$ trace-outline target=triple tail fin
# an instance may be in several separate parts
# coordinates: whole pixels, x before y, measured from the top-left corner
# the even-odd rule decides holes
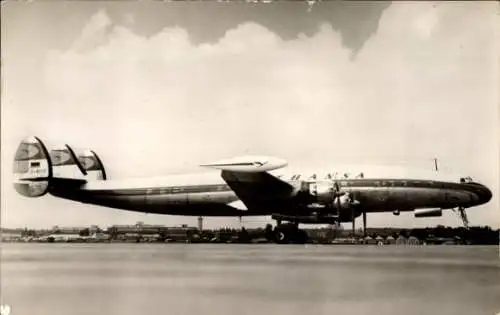
[[[27,197],[39,197],[44,195],[48,192],[50,187],[78,187],[84,184],[89,180],[106,180],[106,173],[103,164],[95,152],[87,150],[82,154],[77,157],[72,148],[68,145],[54,149],[48,152],[43,142],[38,137],[29,137],[21,141],[14,158],[14,188],[20,194]]]

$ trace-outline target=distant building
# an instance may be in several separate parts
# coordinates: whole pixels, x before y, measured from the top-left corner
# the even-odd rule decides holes
[[[161,233],[165,231],[166,227],[162,225],[152,225],[138,224],[133,225],[114,225],[108,228],[108,233],[111,234],[156,234]]]
[[[60,227],[56,225],[57,226],[53,226],[51,233],[54,234],[65,234],[69,235],[80,234],[80,232],[88,228],[86,227]]]
[[[20,240],[23,238],[23,230],[2,230],[0,233],[0,241],[5,242],[19,241]]]

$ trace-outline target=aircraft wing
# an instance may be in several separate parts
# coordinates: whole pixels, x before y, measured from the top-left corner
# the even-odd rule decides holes
[[[295,190],[294,186],[274,176],[266,171],[284,167],[287,163],[280,159],[265,157],[241,157],[239,158],[231,159],[203,165],[204,166],[221,169],[221,176],[245,205],[249,209],[262,210],[273,207],[278,207],[289,201],[291,196]]]
[[[225,171],[220,172],[222,177],[248,209],[263,209],[272,206],[278,206],[279,201],[285,201],[291,196],[294,191],[294,187],[287,183],[266,172],[249,173],[245,172]]]

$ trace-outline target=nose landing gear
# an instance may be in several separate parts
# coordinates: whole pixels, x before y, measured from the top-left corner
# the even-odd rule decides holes
[[[467,216],[466,211],[464,207],[459,207],[453,210],[461,219],[465,228],[468,229],[469,229],[469,221]]]

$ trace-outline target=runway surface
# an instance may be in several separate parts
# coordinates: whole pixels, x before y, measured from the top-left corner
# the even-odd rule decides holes
[[[1,303],[11,306],[11,315],[24,314],[50,315],[61,314],[149,314],[199,314],[252,314],[406,314],[480,314],[493,315],[500,312],[500,264],[498,258],[498,246],[482,247],[459,247],[437,246],[417,247],[254,245],[170,244],[30,244],[1,244]]]

